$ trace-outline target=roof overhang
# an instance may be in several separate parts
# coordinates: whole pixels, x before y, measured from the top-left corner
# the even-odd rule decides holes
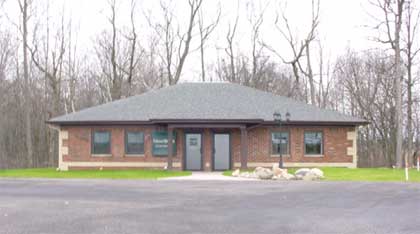
[[[278,125],[278,122],[274,121],[265,121],[262,119],[152,119],[148,121],[114,121],[110,120],[104,121],[96,121],[92,120],[84,121],[64,121],[60,122],[52,121],[46,121],[46,123],[52,126],[94,126],[117,125],[162,125],[183,126],[192,125],[196,126],[203,125],[201,126],[210,125],[240,125]],[[355,126],[366,125],[370,123],[367,121],[354,122],[338,121],[285,121],[281,123],[284,126]]]
[[[371,122],[365,121],[356,122],[336,121],[284,121],[280,125],[287,126],[357,126],[366,125],[370,123]],[[274,121],[266,121],[262,124],[265,125],[278,125],[278,123]]]

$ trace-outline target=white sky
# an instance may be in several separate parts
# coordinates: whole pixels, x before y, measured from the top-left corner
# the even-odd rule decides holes
[[[340,54],[344,53],[348,47],[358,50],[362,50],[380,46],[377,42],[373,42],[368,38],[377,35],[370,27],[376,23],[368,13],[372,14],[372,7],[367,0],[321,0],[319,36],[325,52],[333,59]],[[261,38],[268,44],[280,51],[287,56],[290,52],[289,48],[278,31],[274,28],[275,11],[280,5],[284,7],[287,2],[281,0],[275,1],[263,0],[259,1],[233,0],[220,0],[222,16],[219,25],[209,42],[207,52],[208,62],[216,60],[218,48],[225,47],[225,35],[227,31],[229,22],[233,22],[239,11],[239,22],[237,47],[244,53],[249,53],[250,43],[250,25],[248,19],[250,12],[248,5],[251,1],[257,11],[264,8],[264,23],[262,27]],[[91,51],[96,36],[105,29],[110,29],[106,18],[109,14],[109,7],[106,0],[50,0],[50,22],[58,22],[63,8],[66,15],[72,17],[72,25],[76,28],[79,51]],[[305,35],[310,24],[311,8],[311,0],[288,0],[286,8],[286,13],[297,37]],[[146,41],[149,33],[151,33],[144,16],[144,12],[151,12],[153,18],[160,19],[159,10],[159,1],[149,0],[138,0],[136,4],[136,20],[140,39]],[[198,52],[193,52],[187,60],[182,80],[197,80],[199,75]],[[118,6],[117,23],[119,27],[129,27],[130,0],[117,0]],[[176,16],[182,26],[188,16],[187,1],[172,0]],[[219,4],[217,0],[204,0],[204,18],[209,22],[216,17]],[[17,0],[7,0],[4,12],[10,20],[17,20]],[[45,8],[37,7],[37,12],[45,12]],[[40,2],[46,3],[48,0],[34,0],[35,3]],[[38,14],[39,17],[45,17],[45,14]],[[5,16],[0,20],[5,21]]]

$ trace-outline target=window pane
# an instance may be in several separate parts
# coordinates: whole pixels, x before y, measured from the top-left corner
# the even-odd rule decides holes
[[[323,137],[322,132],[305,132],[305,154],[311,154],[315,155],[322,154],[323,148],[322,143],[323,145]]]
[[[93,135],[93,154],[110,154],[110,132],[104,131],[95,131]]]
[[[143,132],[126,132],[126,153],[129,154],[143,154],[144,152],[144,136]]]
[[[281,154],[289,154],[289,133],[287,132],[273,132],[272,135],[272,154],[280,154],[280,150],[281,152]]]

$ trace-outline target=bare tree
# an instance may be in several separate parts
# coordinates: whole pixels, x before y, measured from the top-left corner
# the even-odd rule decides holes
[[[162,60],[165,65],[167,84],[169,85],[173,85],[177,84],[180,78],[185,62],[190,51],[191,42],[193,38],[193,31],[196,26],[196,23],[199,11],[202,5],[203,0],[188,0],[189,7],[189,11],[187,27],[184,33],[179,23],[175,20],[172,7],[161,0],[160,6],[163,16],[163,22],[155,23],[149,16],[148,19],[150,25],[163,42],[162,46],[163,50],[161,57]]]
[[[320,2],[319,1],[312,0],[312,14],[310,27],[308,32],[303,40],[299,41],[294,34],[291,29],[289,21],[283,8],[280,14],[278,11],[275,21],[276,29],[281,35],[284,40],[286,40],[292,52],[292,59],[285,59],[281,52],[275,49],[271,45],[266,45],[266,47],[281,59],[283,63],[291,65],[295,79],[295,83],[294,87],[289,94],[289,97],[293,95],[298,96],[302,95],[300,88],[300,79],[301,73],[308,78],[310,87],[311,95],[311,103],[314,104],[316,103],[315,94],[314,75],[312,69],[310,57],[310,44],[315,40],[316,36],[316,31],[319,24],[319,8]],[[304,68],[302,64],[302,60],[306,55],[306,68]]]
[[[70,19],[69,26],[68,34],[67,65],[66,75],[67,79],[67,89],[65,93],[66,100],[65,103],[65,113],[74,112],[76,111],[76,88],[78,76],[78,69],[80,66],[79,61],[77,57],[77,41],[73,43],[72,25]]]
[[[395,95],[395,101],[396,105],[394,115],[395,115],[396,133],[395,151],[396,159],[396,166],[401,169],[403,165],[402,148],[403,139],[402,132],[403,127],[402,118],[402,82],[403,76],[401,54],[401,34],[404,17],[404,10],[405,0],[378,0],[374,4],[383,12],[383,19],[377,27],[380,31],[385,26],[385,39],[381,38],[377,38],[378,41],[385,44],[389,44],[394,53],[394,67]]]
[[[29,14],[29,7],[33,2],[30,0],[18,0],[19,7],[21,16],[21,26],[22,42],[23,64],[23,79],[24,77],[23,91],[25,95],[24,103],[25,103],[24,113],[25,119],[25,128],[26,132],[25,136],[26,140],[25,140],[27,152],[27,160],[29,166],[33,166],[33,145],[31,131],[32,127],[31,120],[31,108],[30,99],[31,101],[30,92],[30,86],[29,70],[28,47],[28,22],[30,17]]]
[[[110,49],[110,60],[112,72],[111,73],[111,82],[112,86],[110,87],[111,99],[112,100],[116,100],[120,98],[121,98],[121,94],[122,80],[119,74],[118,73],[118,67],[116,59],[117,50],[116,46],[117,40],[116,16],[116,7],[115,0],[112,0],[108,2],[111,9],[111,15],[108,19],[109,23],[110,23],[112,28],[111,45],[109,49]]]
[[[1,32],[0,39],[0,82],[5,80],[6,77],[7,67],[9,64],[12,57],[12,52],[13,54],[11,43],[11,35],[7,32]]]
[[[135,25],[135,1],[131,1],[130,22],[130,28],[127,30],[117,26],[117,5],[116,0],[109,0],[108,3],[110,11],[110,15],[107,19],[111,27],[110,31],[104,31],[98,38],[95,49],[97,58],[99,62],[99,72],[93,72],[97,78],[99,87],[101,87],[102,95],[105,101],[109,101],[116,100],[128,95],[132,95],[132,89],[136,74],[136,68],[141,52],[139,45],[138,37]]]
[[[34,29],[34,41],[33,46],[29,47],[29,49],[33,63],[38,70],[45,76],[46,94],[51,92],[52,102],[52,109],[48,108],[51,106],[47,104],[46,109],[48,110],[44,118],[47,119],[60,115],[62,112],[62,89],[64,64],[65,54],[67,46],[66,44],[67,38],[65,37],[66,33],[66,29],[64,17],[64,9],[61,15],[61,21],[56,31],[51,35],[49,8],[49,1],[47,1],[47,8],[45,24],[45,34],[38,38],[38,27]],[[56,164],[56,153],[58,150],[55,143],[58,138],[57,132],[52,129],[48,129],[46,135],[49,148],[48,159],[51,166]],[[43,48],[42,52],[40,49],[41,45]],[[42,41],[42,45],[37,44]]]
[[[252,30],[251,34],[252,56],[252,69],[250,79],[254,86],[258,86],[262,81],[262,72],[264,69],[265,63],[268,59],[263,60],[263,54],[262,52],[264,48],[261,42],[261,27],[263,23],[265,8],[258,13],[260,14],[255,14],[256,10],[255,11],[254,5],[250,5],[250,9],[251,13],[248,19],[251,25]],[[245,83],[246,85],[250,85],[250,81],[246,78]]]
[[[127,75],[128,89],[129,93],[127,94],[130,95],[132,86],[134,71],[136,64],[136,52],[137,36],[135,24],[135,13],[134,15],[135,9],[135,0],[131,0],[131,10],[130,14],[131,26],[131,32],[130,36],[125,37],[130,41],[130,49],[129,62],[128,71],[124,70]]]
[[[413,73],[414,61],[420,50],[420,47],[415,47],[416,36],[418,32],[418,26],[420,22],[420,12],[418,9],[416,14],[415,6],[413,6],[413,2],[409,1],[406,5],[404,25],[403,33],[402,38],[402,42],[404,43],[402,51],[405,55],[405,66],[407,71],[407,75],[405,80],[407,89],[407,121],[406,125],[407,135],[407,148],[408,160],[406,157],[407,162],[411,165],[412,162],[414,133],[413,130],[413,87],[415,83],[415,79],[413,77]]]
[[[332,88],[332,86],[333,80],[332,82],[330,63],[329,59],[328,58],[326,62],[325,59],[324,49],[321,43],[321,41],[320,40],[318,44],[319,50],[319,82],[318,89],[317,100],[319,107],[323,108],[327,108],[328,105],[330,101],[329,99],[329,95]]]
[[[200,48],[201,74],[201,79],[204,83],[206,81],[205,60],[205,45],[210,36],[214,30],[217,26],[219,22],[221,14],[221,9],[219,4],[218,13],[216,19],[212,22],[207,25],[205,25],[202,9],[199,10],[198,21],[198,26],[200,39],[200,43],[199,50]]]
[[[395,95],[394,88],[393,72],[388,68],[393,64],[393,60],[383,53],[379,51],[358,53],[350,50],[344,55],[338,58],[334,68],[335,84],[333,97],[343,109],[345,113],[352,115],[360,116],[372,123],[370,125],[360,130],[359,140],[360,166],[390,166],[394,164],[393,157],[395,150],[395,120],[393,116],[388,114],[390,110],[395,110],[396,105],[394,99]]]
[[[226,34],[226,40],[227,46],[223,49],[227,57],[227,61],[226,63],[226,59],[222,58],[222,60],[218,61],[218,65],[216,73],[218,74],[220,80],[225,80],[234,83],[240,83],[240,81],[237,76],[236,61],[237,60],[235,51],[234,46],[236,34],[236,30],[238,26],[239,14],[237,14],[234,23],[229,23],[228,30]]]
[[[45,42],[44,46],[44,50],[41,55],[41,53],[39,50],[39,45],[35,44],[33,48],[29,48],[31,55],[32,60],[36,67],[44,74],[47,81],[52,91],[53,103],[53,109],[50,117],[60,114],[61,110],[61,96],[62,74],[64,59],[65,52],[66,50],[65,37],[64,18],[62,18],[61,24],[61,28],[57,31],[54,37],[54,46],[50,46],[50,30],[47,19],[47,25],[46,34],[43,41]],[[43,61],[41,61],[41,56],[43,57]]]

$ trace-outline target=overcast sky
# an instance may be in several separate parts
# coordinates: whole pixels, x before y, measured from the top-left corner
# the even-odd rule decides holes
[[[215,61],[218,53],[224,53],[219,49],[225,46],[225,35],[227,31],[229,22],[233,22],[239,13],[238,41],[236,45],[243,53],[247,53],[250,43],[250,25],[248,19],[252,13],[250,4],[254,5],[255,12],[264,11],[264,22],[262,28],[261,39],[283,53],[286,57],[290,52],[289,48],[279,32],[275,30],[274,23],[276,16],[276,9],[283,8],[296,35],[302,37],[307,33],[311,15],[311,0],[299,0],[287,1],[268,1],[224,0],[220,1],[212,0],[204,0],[205,21],[210,22],[216,18],[220,3],[221,15],[221,22],[209,42],[207,52],[208,62]],[[380,46],[369,39],[377,34],[371,28],[376,22],[370,14],[378,14],[377,10],[372,7],[367,0],[321,0],[320,17],[320,25],[318,34],[325,51],[332,60],[337,56],[345,52],[348,47],[358,50],[362,50]],[[71,17],[74,30],[77,34],[77,39],[80,51],[90,51],[97,35],[101,32],[110,28],[106,18],[109,14],[109,6],[106,0],[55,0],[50,2],[50,21],[58,21],[63,10],[66,17]],[[136,21],[140,39],[145,42],[151,32],[144,15],[150,13],[157,21],[161,17],[159,10],[159,1],[143,0],[138,0],[136,4]],[[183,80],[198,80],[199,64],[197,64],[198,52],[194,52],[188,59],[183,76]],[[129,26],[130,0],[117,0],[118,6],[117,23],[119,27]],[[187,1],[173,0],[172,2],[177,18],[181,25],[185,25],[188,7]],[[9,19],[17,19],[17,1],[9,0],[4,10]],[[37,12],[45,12],[45,8],[37,7]],[[42,18],[46,14],[37,14]],[[34,0],[40,2],[45,0]]]

